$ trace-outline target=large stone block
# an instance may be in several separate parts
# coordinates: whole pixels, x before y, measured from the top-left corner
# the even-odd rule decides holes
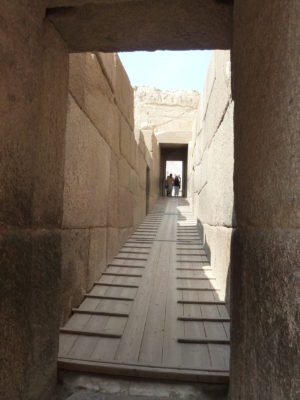
[[[118,227],[119,222],[118,215],[119,190],[119,188],[121,178],[119,175],[119,162],[116,156],[112,152],[111,159],[110,170],[109,189],[109,193],[107,207],[107,226]],[[126,164],[126,159],[125,162]]]
[[[225,226],[230,227],[235,224],[235,217],[233,207],[233,167],[234,163],[233,156],[233,103],[232,103],[225,115],[222,123],[212,140],[209,147],[201,156],[200,163],[195,169],[194,178],[194,190],[199,193],[199,212],[198,216],[202,223],[213,225]],[[196,145],[196,153],[198,148]]]
[[[242,230],[238,229],[234,234],[232,239],[231,308],[231,382],[230,386],[231,398],[252,400],[260,398],[265,399],[297,399],[297,390],[299,347],[300,340],[299,333],[300,281],[299,267],[300,251],[300,230],[292,230],[248,228]]]
[[[118,252],[120,247],[119,238],[119,230],[118,228],[114,228],[108,227],[107,230],[107,263],[110,263]]]
[[[118,226],[123,228],[124,227],[129,227],[133,226],[133,204],[132,195],[129,190],[129,188],[119,187],[119,192],[118,213]]]
[[[131,173],[132,169],[125,158],[121,158],[118,163],[119,173],[119,185],[123,187],[128,188],[130,187],[131,177]]]
[[[120,151],[122,156],[131,164],[131,154],[132,134],[133,136],[132,131],[128,125],[124,118],[121,118],[121,122],[120,143]]]
[[[235,10],[236,17],[233,60],[234,81],[233,88],[233,95],[236,100],[235,115],[235,196],[237,219],[241,225],[299,228],[300,224],[300,210],[299,206],[300,192],[300,162],[299,153],[300,149],[299,134],[300,119],[299,82],[300,59],[299,50],[300,26],[299,28],[300,5],[297,0],[270,3],[261,10],[258,25],[256,10],[259,5],[259,0],[242,2],[237,0]],[[246,37],[252,37],[251,42],[247,41]],[[282,19],[287,23],[281,24]]]
[[[106,268],[106,249],[107,245],[106,240],[106,228],[94,228],[90,230],[90,234],[89,257],[88,268],[87,272],[86,287],[87,291],[89,291],[93,285],[96,280],[98,280],[101,274]]]
[[[38,230],[33,233],[28,232],[14,231],[3,233],[0,240],[1,254],[0,263],[1,276],[0,274],[1,297],[0,308],[1,327],[0,347],[1,369],[0,392],[1,398],[10,400],[21,399],[32,399],[37,400],[51,395],[56,379],[58,339],[59,294],[60,288],[61,244],[60,234],[56,232]]]
[[[59,297],[61,254],[60,231],[39,229],[38,225],[59,226],[61,222],[62,202],[61,192],[63,176],[61,172],[64,153],[63,141],[66,99],[64,95],[67,82],[63,82],[67,75],[66,49],[58,34],[52,26],[44,22],[45,11],[43,2],[2,1],[0,6],[1,24],[0,66],[1,72],[0,115],[0,130],[1,134],[0,165],[1,186],[0,201],[0,217],[2,228],[0,242],[0,284],[1,290],[0,313],[1,324],[0,347],[0,398],[7,400],[36,400],[50,398],[56,382],[58,339]],[[33,232],[28,229],[19,229],[14,230],[13,226],[28,228],[34,223],[37,229]]]
[[[211,91],[208,95],[207,102],[207,107],[204,112],[203,118],[204,122],[203,126],[204,142],[204,148],[208,147],[212,138],[217,130],[224,117],[227,108],[231,101],[231,86],[230,51],[216,51],[214,53],[215,77]]]
[[[69,108],[67,120],[66,143],[65,177],[64,198],[64,210],[63,223],[65,227],[94,227],[105,226],[107,222],[107,204],[109,191],[110,175],[110,166],[111,152],[109,147],[102,138],[97,130],[87,117],[77,105],[71,97],[69,97]]]
[[[91,120],[101,135],[110,146],[117,155],[119,151],[120,117],[119,112],[114,102],[114,96],[110,85],[103,71],[98,58],[95,54],[91,53],[85,54],[74,54],[70,56],[70,91],[78,103]]]
[[[115,96],[117,104],[122,114],[125,118],[132,131],[134,128],[134,97],[133,90],[126,72],[117,54],[115,54],[115,66],[116,70],[115,91]]]
[[[113,53],[99,53],[99,52],[95,55],[97,55],[98,60],[102,67],[103,72],[107,79],[111,87],[113,92],[115,91],[116,81],[116,69],[115,54]]]
[[[34,174],[35,179],[33,205],[33,220],[36,225],[61,226],[63,213],[64,158],[65,154],[65,138],[67,103],[68,81],[68,55],[66,46],[62,41],[58,34],[51,24],[45,24],[44,30],[43,61],[43,87],[42,91],[40,133],[37,137],[34,147],[36,152]]]
[[[2,224],[25,226],[32,225],[34,178],[34,164],[37,150],[35,149],[36,141],[40,134],[41,91],[43,83],[43,53],[42,42],[43,34],[42,15],[44,9],[41,3],[38,8],[36,4],[30,9],[16,1],[2,1],[0,6],[1,24],[1,43],[0,54],[1,82],[0,105],[1,109],[0,128],[1,135],[0,164],[1,189],[0,194],[0,220]],[[15,21],[23,21],[22,26]]]
[[[216,278],[216,287],[221,290],[218,294],[221,300],[225,300],[228,306],[230,306],[230,263],[231,253],[230,255],[231,246],[232,228],[228,228],[221,226],[213,226],[205,224],[202,225],[203,237],[203,243],[204,245]]]
[[[227,49],[231,47],[232,29],[232,6],[231,1],[195,0],[183,1],[165,0],[167,1],[153,0],[150,8],[148,1],[120,1],[62,0],[48,0],[49,9],[47,16],[62,35],[68,44],[71,52],[102,51],[106,52],[167,49],[171,50],[204,49]]]
[[[90,234],[89,229],[68,229],[63,231],[62,238],[62,266],[61,272],[62,288],[61,299],[60,322],[61,326],[66,322],[70,315],[72,308],[78,306],[82,300],[87,288],[87,279],[89,263]]]

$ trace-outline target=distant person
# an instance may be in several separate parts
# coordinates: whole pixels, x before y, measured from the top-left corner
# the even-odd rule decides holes
[[[180,185],[180,180],[178,176],[176,174],[174,181],[174,193],[175,197],[178,197],[179,193]]]
[[[168,191],[169,187],[168,180],[168,176],[165,180],[164,186],[165,188],[166,194],[168,197]]]
[[[170,174],[167,178],[168,187],[167,192],[167,196],[172,197],[173,186],[174,180],[172,174]]]

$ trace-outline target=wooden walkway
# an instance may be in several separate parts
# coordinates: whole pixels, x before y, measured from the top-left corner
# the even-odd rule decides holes
[[[196,222],[191,213],[186,199],[162,198],[129,239],[92,289],[86,296],[79,308],[73,310],[73,314],[60,333],[59,368],[86,372],[103,373],[132,376],[220,383],[228,382],[229,376],[229,317],[224,304],[218,297],[218,290],[197,229]]]

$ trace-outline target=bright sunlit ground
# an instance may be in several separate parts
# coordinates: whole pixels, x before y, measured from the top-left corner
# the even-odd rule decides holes
[[[203,87],[209,63],[211,59],[212,51],[160,51],[150,52],[140,51],[142,52],[119,53],[119,56],[128,75],[132,86],[152,86],[164,90],[195,90],[201,92]]]

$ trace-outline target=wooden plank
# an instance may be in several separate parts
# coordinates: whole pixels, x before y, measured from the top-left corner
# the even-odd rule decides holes
[[[144,275],[138,274],[125,274],[119,273],[107,272],[103,272],[102,275],[107,276],[105,275],[113,276],[117,276],[132,277],[141,277]]]
[[[149,252],[143,252],[133,251],[129,251],[122,250],[118,252],[120,253],[118,254],[135,254],[148,255],[151,253]]]
[[[204,281],[209,281],[212,279],[210,278],[200,277],[188,276],[186,277],[176,277],[177,280],[189,280]]]
[[[192,288],[186,287],[178,287],[175,289],[180,290],[190,291],[188,290],[195,291],[220,291],[220,289],[208,288],[200,288],[190,287]]]
[[[157,264],[159,257],[159,252],[157,249],[158,244],[154,244],[150,255],[148,259],[147,266],[144,276],[139,289],[137,293],[136,300],[133,305],[125,330],[115,357],[116,360],[125,362],[138,360],[142,340],[146,321],[148,307],[154,280],[153,267]]]
[[[189,344],[227,344],[231,343],[226,339],[227,340],[215,339],[206,338],[208,339],[194,338],[178,338],[178,342],[180,343]]]
[[[230,322],[230,320],[229,319],[221,318],[212,318],[206,317],[208,318],[200,317],[191,317],[181,316],[183,317],[178,317],[178,320],[183,321],[193,321],[210,322]]]
[[[208,267],[195,268],[181,267],[177,267],[176,270],[181,271],[212,271],[212,268]],[[217,279],[212,277],[213,278],[208,278],[211,279]]]
[[[100,315],[107,316],[124,317],[128,317],[129,315],[129,313],[123,313],[107,312],[91,310],[84,310],[77,308],[73,308],[72,311],[75,315],[75,313],[93,315]]]
[[[101,338],[103,337],[99,338],[97,343],[93,351],[89,357],[91,361],[106,361],[112,359],[113,359],[119,345],[120,341],[120,339],[113,338]]]
[[[124,260],[128,261],[126,260],[135,261],[147,261],[147,258],[130,257],[121,257],[118,256],[114,257],[114,259],[119,260]]]
[[[210,343],[208,346],[212,364],[212,368],[218,368],[218,370],[220,370],[229,371],[230,353],[230,348],[229,344],[216,344]]]
[[[85,336],[94,336],[98,337],[115,338],[121,338],[122,335],[119,335],[102,332],[98,332],[79,330],[63,328],[60,328],[60,332],[64,334],[78,335]]]
[[[108,264],[108,268],[111,267],[115,267],[128,268],[132,268],[143,269],[146,267],[144,266],[138,265],[116,264]],[[102,274],[102,275],[106,273],[105,272],[103,273]]]
[[[153,373],[159,380],[170,373],[180,377],[182,371],[202,377],[203,370],[210,381],[217,370],[228,377],[229,365],[229,351],[230,321],[224,302],[219,300],[218,291],[214,290],[212,274],[197,226],[197,222],[184,213],[181,221],[177,221],[177,199],[167,200],[163,199],[160,206],[166,212],[162,212],[158,222],[149,219],[137,228],[130,240],[123,245],[117,256],[94,286],[90,294],[75,311],[69,323],[64,329],[83,332],[77,335],[61,333],[61,353],[68,362],[75,363],[77,368],[94,368],[118,374],[125,367],[125,374],[136,376]],[[90,336],[99,334],[114,335],[110,337]],[[140,268],[145,270],[142,275],[138,272]],[[187,206],[181,206],[181,211],[185,210]],[[180,343],[181,338],[189,342]]]
[[[181,304],[201,304],[216,305],[225,304],[224,302],[218,301],[195,301],[191,300],[193,301],[185,300],[178,300],[178,303]]]
[[[98,295],[86,294],[85,297],[92,298],[100,299],[113,300],[118,300],[123,301],[121,300],[128,301],[134,301],[134,298],[119,297],[115,296],[104,296]]]
[[[146,322],[142,341],[139,356],[139,361],[151,365],[161,365],[162,361],[164,333],[167,292],[169,271],[169,266],[168,262],[169,256],[169,248],[166,246],[160,243],[159,248],[160,255],[159,260],[153,273],[155,273],[155,278],[153,284],[153,288],[147,314]]]
[[[108,283],[94,282],[94,285],[103,286],[111,287],[130,288],[137,288],[140,286],[136,285],[126,284]]]

